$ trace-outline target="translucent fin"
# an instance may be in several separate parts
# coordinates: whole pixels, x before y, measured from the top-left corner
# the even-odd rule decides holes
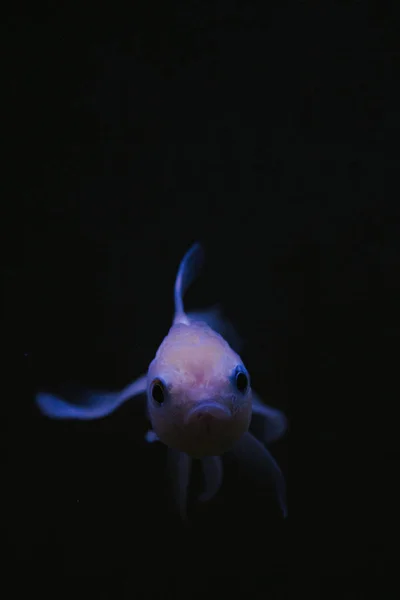
[[[242,341],[234,327],[228,319],[223,316],[221,309],[218,304],[206,310],[191,312],[187,314],[189,321],[202,321],[206,323],[215,331],[221,335],[225,339],[235,352],[239,353],[242,347]]]
[[[81,392],[75,396],[74,402],[70,402],[65,399],[55,395],[44,393],[38,393],[36,397],[36,403],[43,414],[49,417],[60,419],[74,419],[89,420],[103,417],[111,413],[123,403],[130,398],[146,391],[147,381],[147,376],[142,376],[131,384],[119,392],[91,391],[85,391]]]
[[[285,519],[287,516],[286,487],[284,478],[280,469],[275,460],[263,444],[262,444],[251,434],[247,431],[234,446],[232,451],[245,466],[258,478],[262,480],[268,477],[274,484],[279,504]]]
[[[145,440],[149,443],[159,442],[160,441],[158,436],[157,435],[154,431],[150,429],[147,432],[145,435]]]
[[[183,296],[199,272],[203,263],[204,257],[204,253],[202,247],[199,243],[195,243],[185,254],[180,264],[176,278],[174,290],[175,312],[175,320],[184,315]]]
[[[253,414],[261,415],[264,419],[263,441],[268,444],[277,440],[283,436],[287,429],[287,418],[282,412],[263,403],[257,395],[253,392],[252,400],[253,410]]]
[[[222,460],[220,456],[209,456],[202,459],[202,464],[205,482],[205,490],[199,497],[199,502],[205,502],[211,500],[219,490],[222,484],[223,468]]]
[[[138,395],[145,393],[147,388],[147,375],[142,375],[127,386],[119,393],[119,397],[120,403],[122,403],[131,398]]]
[[[188,521],[187,510],[188,490],[192,463],[192,459],[186,454],[174,449],[168,448],[168,466],[172,481],[174,498],[182,520],[186,522]]]

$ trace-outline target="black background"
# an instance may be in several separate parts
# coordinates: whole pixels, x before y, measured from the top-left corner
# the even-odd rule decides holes
[[[299,593],[321,597],[360,597],[374,589],[381,594],[398,557],[390,542],[395,533],[396,420],[390,416],[396,397],[391,379],[396,347],[395,295],[399,272],[396,150],[399,123],[394,15],[373,10],[369,3],[322,3],[323,7],[297,3],[192,2],[170,8],[143,4],[125,10],[94,8],[18,11],[5,19],[7,68],[4,72],[5,128],[3,235],[4,310],[3,339],[5,393],[3,399],[3,542],[14,593],[27,583],[31,591],[113,598],[212,595],[280,598]],[[234,462],[228,460],[223,489],[211,505],[192,509],[192,528],[184,531],[169,502],[165,448],[145,445],[144,401],[134,399],[108,418],[89,423],[49,421],[40,415],[32,402],[36,389],[72,380],[94,387],[120,388],[145,371],[172,322],[174,277],[180,260],[194,240],[204,243],[207,264],[185,299],[187,308],[202,308],[219,302],[244,339],[243,357],[259,395],[289,415],[290,433],[272,449],[288,480],[289,519],[283,523],[267,490],[259,489]]]

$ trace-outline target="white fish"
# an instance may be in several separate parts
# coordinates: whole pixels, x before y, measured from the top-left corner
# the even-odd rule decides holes
[[[148,372],[119,392],[87,392],[78,399],[80,404],[71,404],[62,398],[45,393],[36,394],[36,402],[43,414],[52,418],[73,419],[93,419],[106,416],[127,400],[142,393],[147,393],[147,408],[152,427],[147,436],[148,441],[158,440],[168,445],[177,501],[182,518],[186,519],[187,490],[189,483],[192,458],[201,459],[205,478],[205,490],[199,499],[203,501],[211,499],[221,487],[223,471],[221,456],[224,452],[231,450],[254,471],[263,477],[269,477],[274,484],[283,516],[287,515],[285,484],[283,476],[277,464],[265,446],[248,431],[253,412],[262,415],[265,421],[263,442],[270,443],[283,435],[288,424],[283,413],[262,403],[251,389],[249,373],[239,356],[221,334],[236,340],[233,330],[216,309],[198,313],[185,313],[183,303],[184,294],[196,275],[202,263],[203,253],[200,245],[195,243],[185,255],[179,267],[174,289],[175,313],[173,323],[149,367]]]

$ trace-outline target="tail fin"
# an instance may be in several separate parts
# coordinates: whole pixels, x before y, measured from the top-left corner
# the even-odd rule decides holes
[[[175,318],[185,314],[183,304],[183,297],[187,290],[198,274],[203,263],[204,257],[203,247],[199,243],[195,243],[185,254],[180,264],[176,278],[174,290],[175,312]]]

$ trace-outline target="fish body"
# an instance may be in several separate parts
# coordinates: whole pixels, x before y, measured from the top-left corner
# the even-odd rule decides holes
[[[222,337],[203,322],[194,322],[187,324],[174,324],[164,340],[149,368],[148,377],[148,412],[154,429],[160,440],[168,446],[184,452],[195,458],[207,456],[219,455],[230,449],[233,445],[249,427],[252,412],[251,389],[248,383],[243,391],[239,391],[236,383],[238,372],[248,379],[247,373],[239,357]],[[159,393],[159,386],[163,386],[163,403],[154,400],[154,386]]]
[[[172,326],[157,351],[146,373],[119,392],[87,391],[72,403],[61,397],[45,393],[38,393],[35,400],[42,413],[51,418],[78,419],[93,419],[103,417],[117,409],[124,401],[146,392],[148,414],[152,427],[147,436],[148,441],[159,440],[169,448],[171,472],[175,482],[175,495],[182,518],[187,518],[187,495],[192,459],[201,459],[205,477],[205,489],[200,499],[207,500],[214,496],[222,482],[222,468],[221,455],[231,450],[242,460],[250,464],[256,463],[261,476],[270,478],[275,485],[277,496],[283,515],[287,515],[284,478],[277,464],[264,445],[249,432],[252,414],[257,413],[264,417],[264,443],[272,442],[284,434],[287,424],[285,416],[280,411],[262,403],[251,387],[249,373],[239,355],[221,334],[234,331],[216,309],[198,313],[185,313],[182,297],[200,269],[203,258],[202,246],[194,244],[185,255],[179,267],[174,288],[175,313]],[[234,333],[230,338],[238,340]]]

